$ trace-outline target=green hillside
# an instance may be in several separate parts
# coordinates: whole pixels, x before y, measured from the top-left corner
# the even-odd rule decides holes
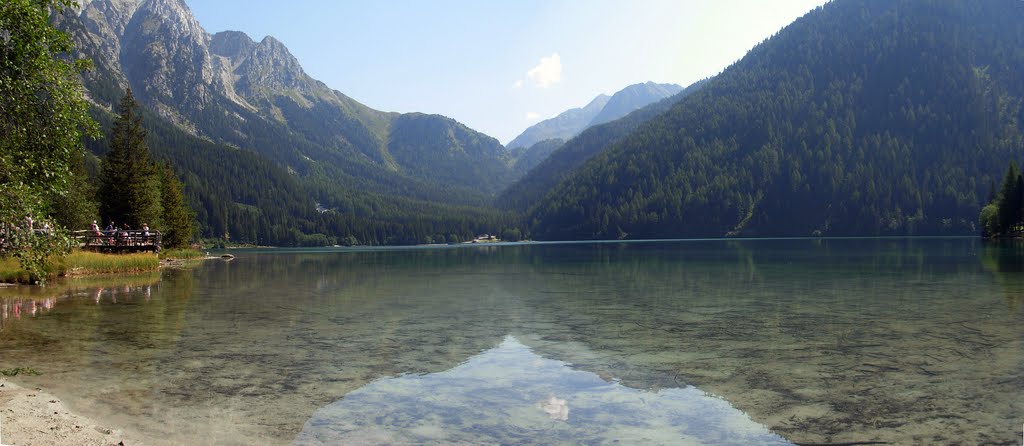
[[[171,160],[185,187],[186,199],[195,212],[199,226],[197,236],[208,239],[226,239],[230,243],[242,243],[289,246],[316,246],[338,244],[365,244],[369,245],[463,242],[478,234],[518,228],[520,224],[515,214],[482,207],[463,206],[405,198],[350,189],[330,209],[313,200],[320,185],[302,179],[257,154],[210,142],[188,134],[149,111],[143,110],[144,124],[148,134],[148,144],[157,158]],[[107,150],[108,140],[87,141],[87,147],[93,154],[104,154]],[[93,114],[100,123],[104,133],[108,132],[112,117],[107,113],[94,108]],[[336,185],[323,185],[324,189],[340,194],[344,191]]]
[[[533,207],[529,217],[535,221],[534,235],[540,238],[642,238],[741,235],[762,236],[921,234],[976,234],[979,207],[1009,160],[1024,157],[1022,137],[1024,82],[1024,3],[1013,1],[898,1],[838,0],[808,14],[756,48],[701,89],[641,126],[570,174]],[[521,207],[529,199],[511,203]]]

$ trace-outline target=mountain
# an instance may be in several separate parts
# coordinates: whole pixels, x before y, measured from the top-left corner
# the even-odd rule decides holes
[[[535,165],[515,166],[523,174],[497,197],[496,202],[500,207],[524,212],[539,201],[575,169],[631,132],[643,123],[668,110],[675,103],[703,87],[709,81],[701,80],[689,86],[672,96],[653,103],[613,121],[591,127],[562,145],[553,145],[551,140],[538,143],[528,149],[520,151],[527,153],[542,151],[548,153],[542,158],[534,155]]]
[[[538,142],[528,147],[517,147],[512,149],[512,155],[515,160],[514,168],[514,172],[517,179],[525,175],[531,170],[550,156],[555,151],[565,143],[563,139],[549,139]]]
[[[625,116],[631,112],[680,92],[683,88],[674,84],[659,84],[648,82],[629,86],[611,96],[599,95],[584,107],[571,109],[560,114],[554,118],[542,121],[528,128],[507,145],[510,149],[527,148],[541,141],[552,139],[568,140],[590,127],[608,122]]]
[[[648,82],[629,86],[613,95],[602,109],[591,121],[587,127],[598,125],[618,119],[636,110],[663,99],[677,94],[684,89],[677,84],[659,84],[651,82]]]
[[[75,40],[80,55],[93,60],[96,68],[84,76],[87,95],[100,122],[110,122],[109,113],[128,87],[144,107],[153,152],[159,157],[175,160],[205,237],[261,232],[239,241],[279,244],[297,243],[300,238],[316,234],[325,240],[355,238],[368,243],[417,243],[427,238],[465,238],[481,232],[497,233],[514,218],[483,207],[514,178],[511,154],[496,140],[441,115],[387,113],[368,107],[310,77],[283,43],[269,36],[257,42],[242,32],[206,33],[182,0],[91,0],[57,21]],[[212,187],[241,167],[224,165],[229,158],[270,176],[250,185],[258,189],[294,183],[288,203],[269,202],[237,188]],[[104,140],[89,145],[98,156],[106,150]],[[255,155],[240,158],[229,153],[239,150]],[[186,157],[197,158],[192,162],[177,162]],[[225,167],[222,172],[208,166]]]
[[[598,96],[585,106],[568,110],[553,118],[545,120],[533,125],[507,144],[510,149],[527,148],[541,141],[555,139],[569,139],[585,129],[590,123],[601,111],[612,97],[603,94]]]
[[[641,125],[565,177],[531,208],[534,236],[541,239],[614,238],[924,234],[976,234],[978,208],[1009,161],[1024,156],[1024,112],[1024,3],[1007,1],[902,0],[898,1],[836,0],[814,10],[757,47],[702,88]]]

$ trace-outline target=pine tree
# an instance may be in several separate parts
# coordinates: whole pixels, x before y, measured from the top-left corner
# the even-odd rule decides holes
[[[181,190],[181,184],[168,161],[161,168],[161,201],[163,212],[163,225],[164,231],[163,246],[169,248],[183,248],[188,246],[192,238],[193,222],[193,214],[184,202]]]
[[[998,224],[997,228],[1000,233],[1006,233],[1011,232],[1021,219],[1021,193],[1024,192],[1019,189],[1021,173],[1016,163],[1011,162],[1003,181],[1001,191],[998,198],[998,209],[997,214]]]
[[[127,224],[134,228],[138,228],[144,223],[160,225],[161,207],[160,174],[152,160],[145,140],[146,135],[138,109],[138,105],[129,89],[119,105],[119,115],[115,120],[111,135],[111,147],[104,160],[99,191],[100,213],[104,221],[112,221],[118,224]]]

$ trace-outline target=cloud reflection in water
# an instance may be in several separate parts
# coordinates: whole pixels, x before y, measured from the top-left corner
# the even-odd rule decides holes
[[[610,443],[637,444],[785,445],[791,444],[754,421],[724,400],[707,394],[694,387],[663,389],[656,392],[632,389],[615,382],[609,382],[592,373],[573,369],[565,362],[540,357],[510,335],[498,347],[488,350],[445,372],[423,375],[409,375],[380,379],[317,411],[294,441],[296,445],[345,444],[602,444]]]

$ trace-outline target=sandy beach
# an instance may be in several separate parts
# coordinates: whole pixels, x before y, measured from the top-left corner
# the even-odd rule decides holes
[[[0,446],[59,445],[92,446],[125,445],[138,445],[142,443],[134,439],[128,438],[122,431],[69,411],[59,399],[39,389],[25,388],[13,383],[8,378],[0,378]]]

